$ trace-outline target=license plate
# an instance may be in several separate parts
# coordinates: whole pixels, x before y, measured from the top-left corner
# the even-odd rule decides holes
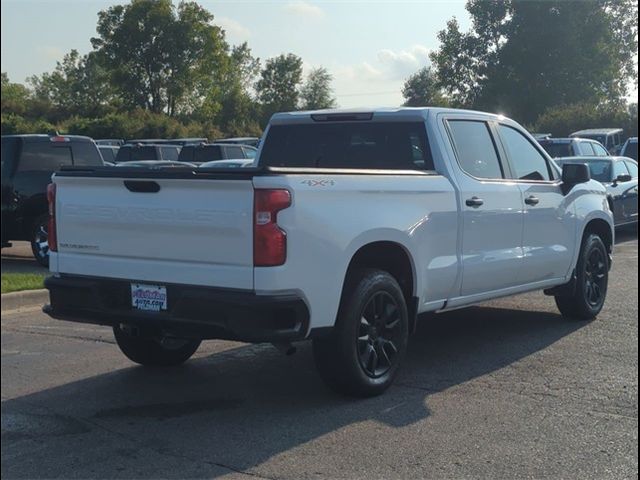
[[[132,307],[140,310],[155,311],[167,310],[167,292],[165,286],[131,283],[131,293]]]

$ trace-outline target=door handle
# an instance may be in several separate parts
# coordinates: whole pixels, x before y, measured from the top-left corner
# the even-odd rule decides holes
[[[528,205],[534,206],[538,204],[540,202],[539,198],[538,198],[534,196],[529,196],[529,197],[525,199],[525,203]]]
[[[465,201],[466,205],[470,207],[478,207],[482,206],[484,202],[481,198],[475,196]]]

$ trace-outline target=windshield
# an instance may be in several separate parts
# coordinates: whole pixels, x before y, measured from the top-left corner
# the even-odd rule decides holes
[[[541,144],[544,150],[553,158],[572,156],[573,154],[572,150],[569,143],[545,143],[547,142]]]
[[[612,182],[612,177],[611,162],[603,160],[602,161],[596,160],[586,162],[582,162],[588,165],[592,179],[596,180],[603,183]],[[556,162],[561,168],[563,164],[571,163],[580,163],[576,160],[565,160]]]

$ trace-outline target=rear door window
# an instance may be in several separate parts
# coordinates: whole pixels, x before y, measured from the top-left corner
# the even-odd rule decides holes
[[[635,162],[625,161],[625,163],[630,173],[633,178],[638,178],[638,166]]]
[[[241,146],[227,146],[225,147],[226,153],[226,158],[231,159],[241,159],[245,158],[244,152]]]
[[[590,142],[580,142],[579,144],[580,152],[582,155],[591,156],[595,155],[595,152]]]
[[[591,145],[593,148],[597,156],[608,156],[609,154],[608,152],[601,144],[597,143],[592,143]]]
[[[630,174],[624,161],[619,161],[614,163],[613,177],[615,180],[618,176],[623,175],[628,175]]]
[[[552,179],[552,174],[546,159],[543,155],[521,132],[509,126],[500,124],[498,127],[499,132],[511,161],[511,164],[515,174],[515,178],[520,180],[541,181],[548,181]]]
[[[103,162],[99,152],[95,144],[91,142],[88,141],[84,142],[72,142],[73,156],[73,161],[74,165],[101,165]]]
[[[68,144],[62,145],[55,145],[48,141],[38,142],[30,142],[24,141],[23,147],[17,170],[18,172],[33,171],[57,171],[61,166],[73,165],[71,148]]]
[[[253,149],[254,148],[242,147],[243,152],[244,154],[244,158],[250,159],[254,159],[256,156],[257,150]]]
[[[452,136],[457,158],[461,168],[470,175],[477,178],[490,179],[497,179],[504,178],[504,176],[495,145],[487,123],[482,121],[452,120],[448,122]]]
[[[346,121],[295,125],[274,125],[269,128],[261,153],[260,164],[265,166],[317,168],[352,169],[414,170],[418,169],[433,170],[433,163],[427,140],[425,128],[423,122],[385,122]],[[413,161],[416,156],[413,146],[417,144],[425,160]]]

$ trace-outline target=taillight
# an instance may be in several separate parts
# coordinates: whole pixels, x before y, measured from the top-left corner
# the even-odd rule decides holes
[[[277,226],[277,213],[291,205],[291,196],[288,190],[282,189],[256,189],[254,193],[254,266],[276,266],[284,264],[286,259],[286,233]]]
[[[56,220],[55,212],[56,194],[56,185],[52,183],[47,186],[47,192],[48,210],[49,216],[47,233],[48,237],[48,246],[50,251],[57,252],[57,243]]]

